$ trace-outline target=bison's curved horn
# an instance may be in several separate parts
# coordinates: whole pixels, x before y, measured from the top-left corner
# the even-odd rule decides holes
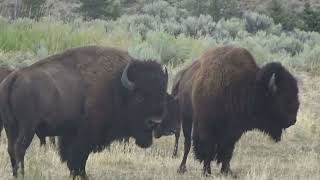
[[[168,81],[168,72],[166,67],[164,67],[165,79],[167,83]]]
[[[133,90],[135,89],[135,84],[131,81],[128,79],[128,75],[127,75],[129,67],[130,67],[131,63],[132,62],[129,62],[124,69],[121,77],[121,81],[123,86],[128,89],[132,91]]]
[[[268,85],[268,87],[274,94],[277,90],[277,86],[275,81],[276,75],[275,77],[275,73],[273,73],[270,79]]]

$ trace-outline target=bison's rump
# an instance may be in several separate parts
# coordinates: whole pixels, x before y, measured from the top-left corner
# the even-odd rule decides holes
[[[83,97],[85,89],[84,83],[79,73],[73,69],[67,68],[58,64],[52,66],[44,66],[36,68],[22,70],[17,73],[15,82],[12,86],[12,91],[10,97],[11,112],[14,112],[14,116],[19,123],[26,126],[37,125],[38,131],[40,131],[46,135],[56,135],[58,129],[60,134],[62,131],[67,129],[68,124],[73,124],[73,121],[77,121],[81,117],[84,98]]]

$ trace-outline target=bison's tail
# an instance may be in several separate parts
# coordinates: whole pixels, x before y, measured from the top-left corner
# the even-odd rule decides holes
[[[62,136],[58,137],[58,146],[60,158],[62,162],[63,162],[67,161],[69,153],[69,148],[72,144],[73,139],[72,136]]]
[[[16,119],[15,119],[13,114],[12,111],[11,94],[13,89],[13,86],[17,78],[17,74],[14,72],[9,75],[1,82],[0,87],[0,107],[1,117],[0,117],[2,122],[5,127],[8,126],[12,127],[13,129],[17,130],[18,126]]]

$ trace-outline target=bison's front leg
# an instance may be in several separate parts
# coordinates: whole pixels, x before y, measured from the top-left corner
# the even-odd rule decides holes
[[[16,162],[16,157],[14,148],[17,138],[17,133],[15,128],[10,126],[6,128],[5,128],[7,136],[8,142],[8,148],[7,150],[10,157],[10,159],[12,167],[12,171],[13,177],[17,178],[18,174],[17,172],[18,170],[18,166]]]
[[[232,157],[233,152],[235,144],[234,142],[227,142],[221,145],[220,146],[218,150],[218,154],[217,156],[218,162],[222,162],[222,164],[220,172],[225,175],[230,175],[235,178],[237,178],[237,175],[233,172],[232,171],[230,167],[230,161]]]
[[[177,157],[178,146],[179,142],[180,134],[180,127],[179,129],[175,134],[175,143],[172,157],[174,158]]]
[[[211,174],[211,160],[210,159],[206,159],[205,161],[204,159],[203,173],[204,176],[210,176]]]
[[[178,170],[178,173],[182,174],[186,172],[187,171],[186,164],[188,155],[190,151],[191,145],[191,141],[192,123],[192,119],[188,119],[188,121],[186,117],[185,121],[182,121],[182,125],[184,137],[184,153],[182,161]]]
[[[80,141],[82,140],[77,139],[74,143],[70,148],[70,149],[67,161],[67,165],[70,171],[70,174],[73,178],[74,179],[78,176],[82,177],[81,178],[81,179],[86,180],[88,179],[85,168],[88,157],[90,152],[89,149],[89,145]]]
[[[42,136],[38,135],[38,137],[40,141],[40,146],[42,146],[46,145],[46,141],[45,136]]]
[[[55,137],[49,137],[49,141],[50,141],[52,145],[56,145],[56,142]]]

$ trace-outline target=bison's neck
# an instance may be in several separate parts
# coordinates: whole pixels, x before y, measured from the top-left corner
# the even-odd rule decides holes
[[[270,123],[270,120],[268,119],[270,116],[270,114],[267,107],[269,107],[270,101],[270,97],[268,97],[266,92],[260,87],[255,87],[254,90],[254,96],[252,96],[252,101],[249,107],[251,109],[250,112],[250,121],[251,125],[250,129],[258,129],[264,131],[266,126],[267,127],[268,127]]]

